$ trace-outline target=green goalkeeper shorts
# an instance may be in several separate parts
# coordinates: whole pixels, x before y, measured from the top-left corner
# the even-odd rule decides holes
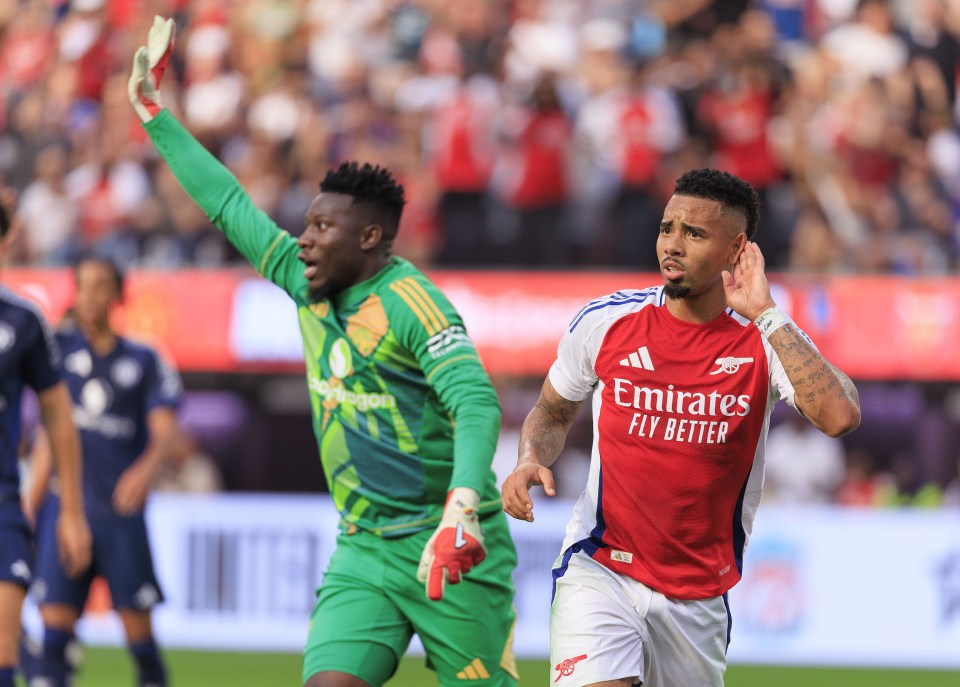
[[[434,602],[426,598],[425,585],[416,578],[420,557],[432,530],[397,539],[384,539],[362,531],[352,534],[340,534],[317,597],[304,654],[303,683],[320,671],[338,671],[357,676],[374,687],[382,685],[394,672],[414,633],[419,635],[427,656],[427,665],[436,671],[441,686],[478,687],[514,687],[517,678],[512,647],[515,612],[513,607],[514,589],[511,576],[518,560],[503,512],[498,512],[482,519],[487,557],[456,585],[447,584],[442,600]]]

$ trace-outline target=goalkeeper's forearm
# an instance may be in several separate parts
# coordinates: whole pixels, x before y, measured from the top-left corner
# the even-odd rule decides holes
[[[485,371],[477,359],[466,359],[455,365],[449,365],[433,379],[434,388],[455,424],[454,443],[454,464],[449,487],[468,487],[482,495],[488,479],[499,433],[501,411],[496,393]]]
[[[216,226],[222,230],[229,241],[262,273],[261,264],[281,232],[271,219],[254,205],[232,173],[193,137],[168,110],[164,109],[143,125],[157,149],[183,187]]]
[[[456,424],[454,443],[455,461],[449,487],[468,487],[483,494],[485,481],[490,472],[500,426],[500,409],[497,403],[484,402],[472,408],[463,410],[454,417]]]

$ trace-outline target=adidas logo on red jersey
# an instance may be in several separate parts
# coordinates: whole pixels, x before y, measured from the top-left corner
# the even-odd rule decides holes
[[[636,351],[631,353],[625,358],[620,361],[621,366],[638,368],[653,371],[655,370],[650,356],[646,346],[641,346]]]

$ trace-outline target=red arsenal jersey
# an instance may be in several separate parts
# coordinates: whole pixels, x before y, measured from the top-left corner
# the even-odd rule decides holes
[[[794,391],[776,355],[755,326],[729,309],[708,324],[679,321],[664,306],[663,286],[639,291],[622,291],[589,303],[571,322],[560,343],[558,357],[548,374],[553,387],[565,398],[578,402],[593,393],[594,440],[589,479],[568,526],[563,550],[578,547],[609,568],[641,582],[673,599],[698,599],[721,595],[740,580],[743,554],[760,499],[763,477],[763,453],[771,409],[779,399],[793,405]]]

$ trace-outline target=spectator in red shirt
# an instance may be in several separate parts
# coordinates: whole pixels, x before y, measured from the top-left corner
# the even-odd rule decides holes
[[[441,263],[458,265],[483,263],[489,256],[487,247],[488,209],[487,189],[493,165],[494,117],[499,101],[498,86],[481,74],[462,81],[449,98],[437,106],[428,124],[428,154],[439,188],[437,219],[443,244],[438,259]]]
[[[529,105],[512,108],[505,117],[501,130],[503,140],[494,181],[499,199],[509,218],[510,232],[495,253],[496,263],[563,266],[573,260],[572,249],[564,223],[564,213],[568,192],[567,158],[572,135],[572,126],[561,106],[553,76],[545,75],[535,84]]]

